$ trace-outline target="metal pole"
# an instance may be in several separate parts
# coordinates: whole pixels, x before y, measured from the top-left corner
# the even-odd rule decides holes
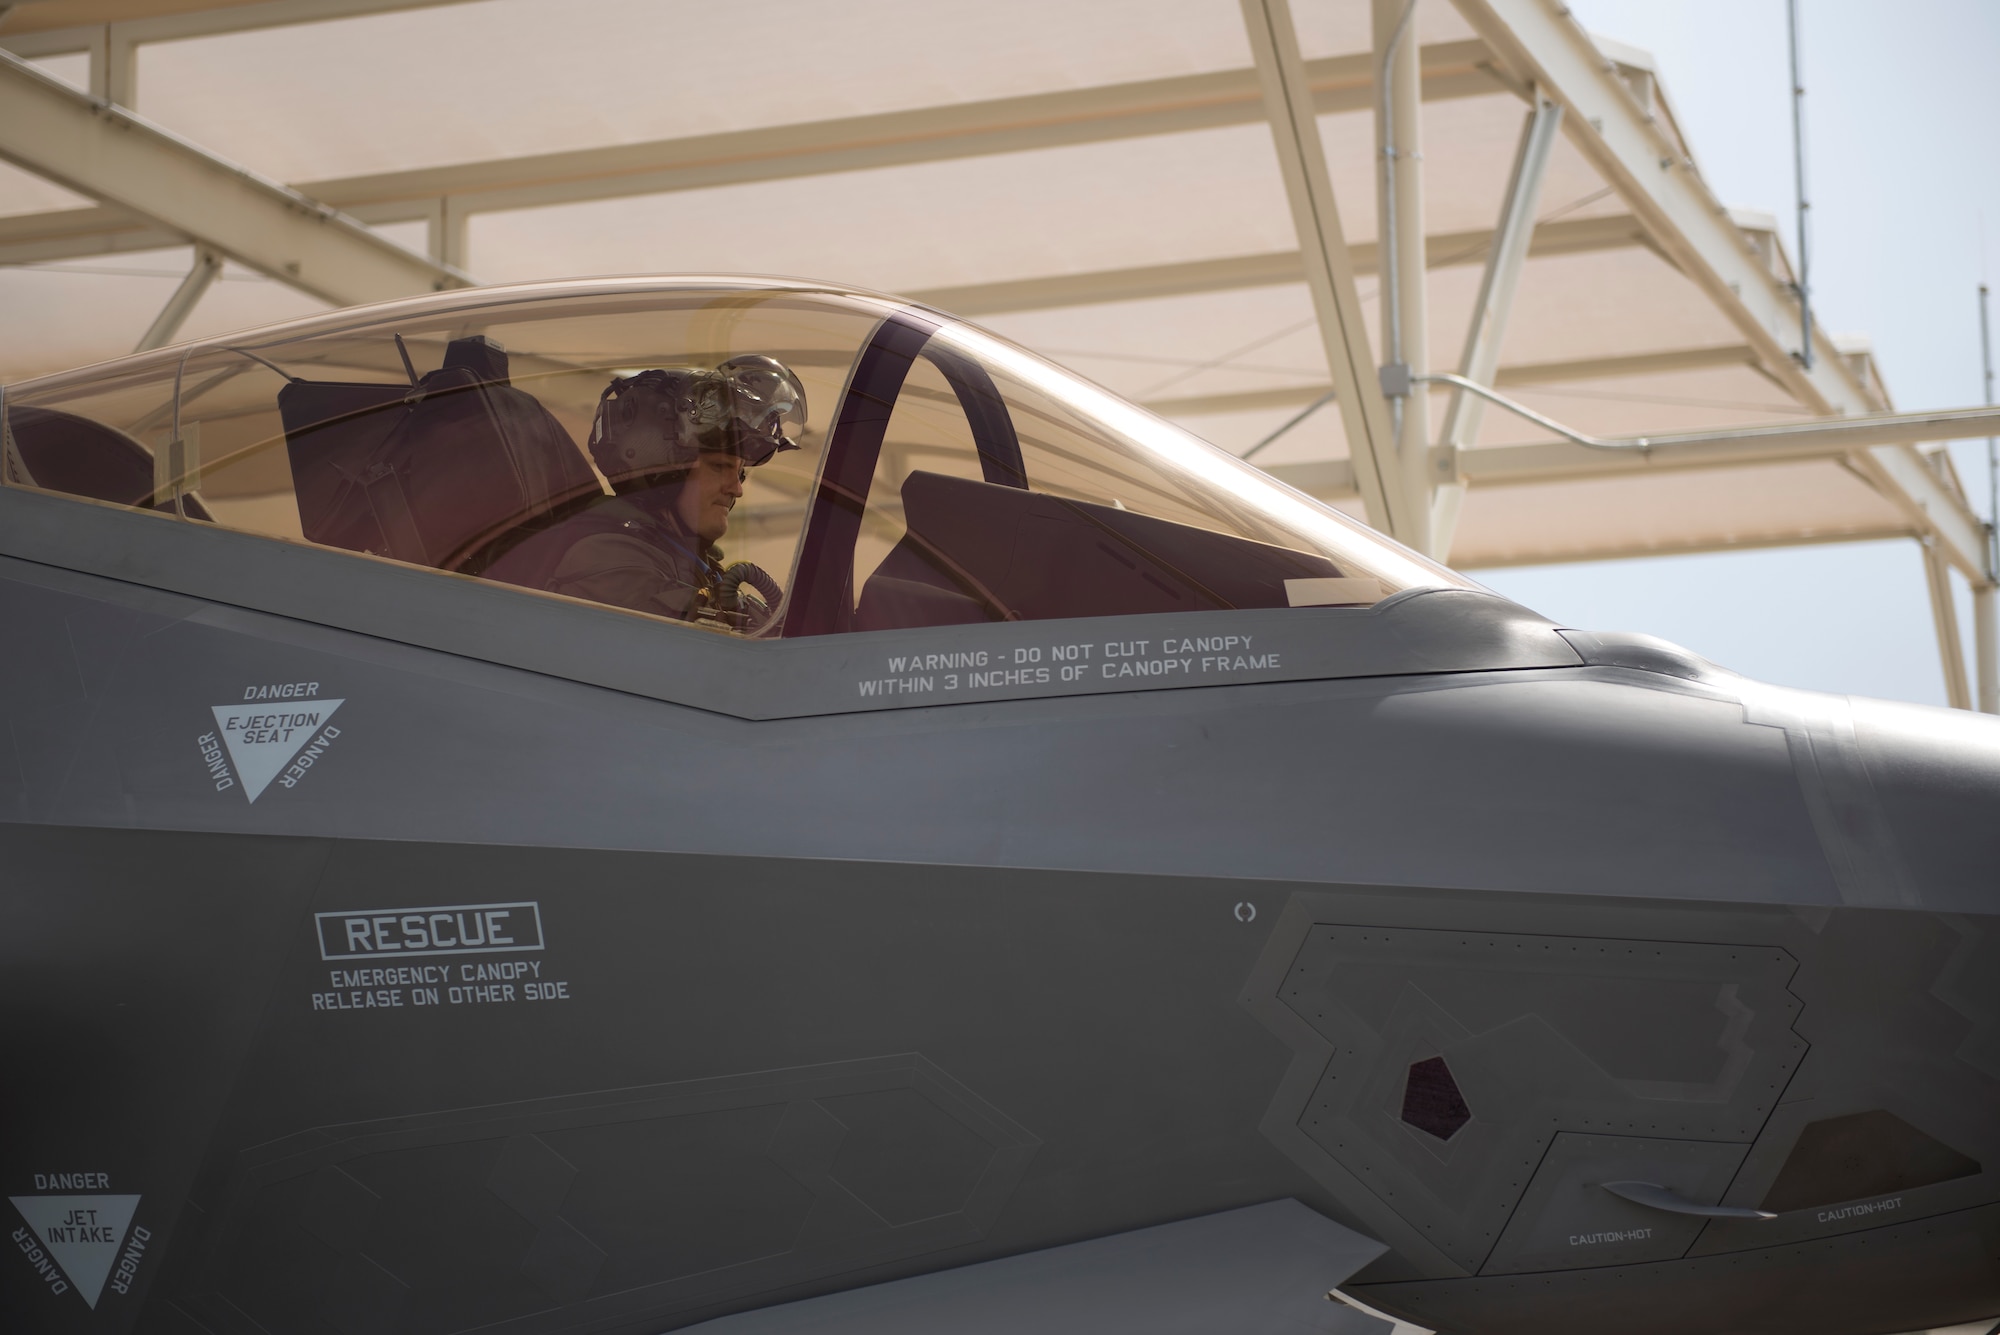
[[[1411,376],[1427,370],[1426,271],[1420,138],[1421,74],[1418,46],[1410,37],[1417,0],[1374,0],[1372,19],[1377,51],[1377,128],[1379,144],[1378,211],[1383,340],[1382,390],[1388,399],[1404,491],[1405,530],[1395,536],[1425,554],[1435,556],[1431,532],[1433,497],[1430,475],[1429,395],[1414,388]]]
[[[1798,0],[1787,0],[1788,33],[1792,92],[1792,120],[1797,210],[1797,294],[1800,302],[1801,336],[1800,362],[1809,370],[1814,360],[1809,278],[1808,221],[1809,202],[1806,187],[1805,170],[1803,99],[1805,91],[1801,74],[1798,11]]]
[[[1973,600],[1977,699],[1980,712],[2000,715],[2000,652],[2000,615],[2000,608],[1996,608],[1996,596],[2000,591],[1991,583],[1973,590]]]
[[[1927,539],[1921,543],[1927,586],[1932,608],[1941,661],[1947,704],[1953,708],[1968,710],[1973,708],[1971,689],[1967,676],[1956,609],[1952,594],[1949,566],[1934,542]]]
[[[1527,116],[1492,239],[1482,283],[1471,317],[1458,373],[1461,378],[1489,386],[1495,381],[1500,349],[1518,283],[1534,231],[1537,202],[1562,116],[1561,106],[1538,94]],[[1454,385],[1442,428],[1432,478],[1436,488],[1432,519],[1432,556],[1447,561],[1465,490],[1457,455],[1475,443],[1485,400]]]
[[[2000,450],[1996,450],[1996,438],[1989,436],[1986,441],[1989,489],[1988,532],[1989,545],[1987,567],[1988,579],[2000,579]],[[1994,405],[1995,377],[1993,367],[1989,312],[1989,287],[1983,282],[1979,285],[1980,327],[1982,355],[1984,403]]]
[[[1973,627],[1977,703],[1980,711],[2000,715],[2000,608],[1996,608],[2000,578],[2000,460],[1994,436],[1986,439],[1989,492],[1987,523],[1986,583],[1973,589],[1974,622]],[[1980,321],[1984,399],[1988,405],[1994,404],[1994,381],[1989,311],[1989,288],[1983,281],[1979,287]]]
[[[1400,539],[1409,533],[1399,456],[1367,336],[1354,276],[1352,256],[1344,238],[1288,0],[1240,0],[1295,228],[1308,290],[1311,294],[1357,484],[1371,523]]]
[[[1313,400],[1302,410],[1252,446],[1239,457],[1246,461],[1251,460],[1254,456],[1299,425],[1320,408],[1335,399],[1336,391],[1328,391]]]
[[[221,257],[205,247],[197,246],[192,267],[135,347],[134,352],[143,352],[164,346],[172,342],[184,322],[221,271],[223,263]]]
[[[445,266],[462,269],[469,247],[469,217],[462,204],[455,197],[442,196],[433,204],[427,223],[427,251],[432,259]]]
[[[1381,261],[1379,269],[1384,338],[1383,362],[1390,367],[1402,364],[1403,338],[1401,319],[1397,174],[1398,149],[1395,131],[1394,62],[1417,0],[1406,0],[1387,40],[1382,42],[1376,75],[1380,173]],[[1393,400],[1407,394],[1407,389],[1390,395]],[[1400,424],[1399,405],[1391,404]]]

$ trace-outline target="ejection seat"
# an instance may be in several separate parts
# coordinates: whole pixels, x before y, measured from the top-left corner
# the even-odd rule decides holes
[[[156,498],[155,452],[125,433],[82,416],[58,410],[14,404],[6,409],[4,471],[10,482],[127,506],[174,512],[174,500]],[[180,508],[187,517],[208,521],[211,516],[196,494],[183,493]]]
[[[278,393],[303,534],[309,541],[462,573],[478,574],[518,541],[603,496],[596,476],[560,422],[535,397],[511,385],[508,357],[497,343],[473,335],[447,343],[442,366],[403,385],[290,380]]]

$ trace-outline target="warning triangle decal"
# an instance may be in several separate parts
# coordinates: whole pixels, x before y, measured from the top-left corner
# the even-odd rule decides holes
[[[339,699],[213,706],[213,714],[249,800],[253,803],[267,786],[318,733],[344,701]]]
[[[88,1305],[94,1309],[141,1197],[137,1195],[99,1195],[91,1196],[17,1196],[9,1199]]]

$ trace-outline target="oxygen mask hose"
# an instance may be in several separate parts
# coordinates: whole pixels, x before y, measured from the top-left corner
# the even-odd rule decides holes
[[[782,600],[782,590],[776,580],[759,566],[749,562],[737,562],[726,568],[716,581],[717,606],[724,612],[750,615],[752,627],[762,626]],[[761,615],[753,605],[746,608],[742,590],[744,583],[750,584],[763,599]]]

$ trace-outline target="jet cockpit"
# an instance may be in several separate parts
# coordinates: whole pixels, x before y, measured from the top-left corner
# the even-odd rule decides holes
[[[162,515],[610,605],[737,635],[781,637],[1201,610],[1374,605],[1403,591],[1474,586],[1107,392],[1003,340],[937,313],[876,296],[817,285],[668,279],[532,285],[429,297],[128,360],[110,378],[86,370],[9,395],[6,481]],[[756,358],[789,379],[780,450],[744,460],[725,531],[705,540],[678,511],[698,504],[691,465],[633,468],[603,439],[641,382],[698,381],[650,416],[691,441],[700,407],[698,377]],[[630,550],[651,543],[688,548],[685,597],[596,576],[574,549],[622,533]]]

